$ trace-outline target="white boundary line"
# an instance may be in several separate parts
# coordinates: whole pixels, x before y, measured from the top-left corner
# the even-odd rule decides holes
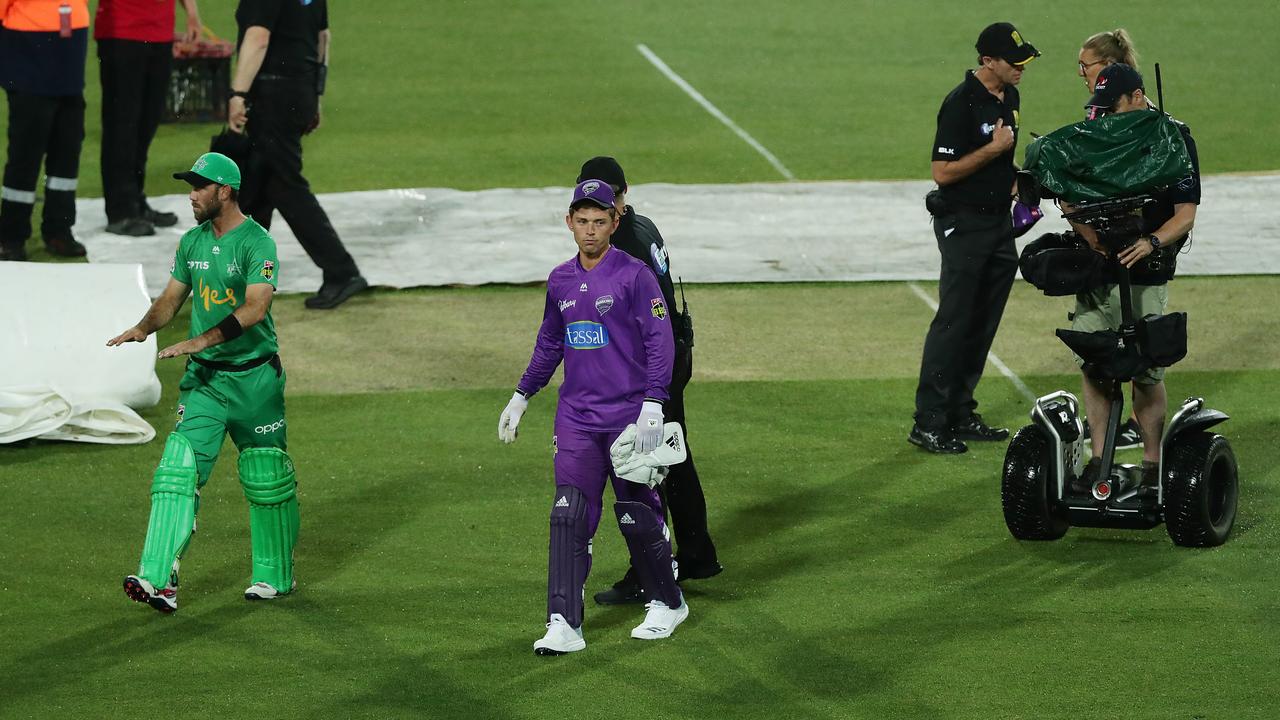
[[[796,177],[773,154],[710,102],[686,81],[677,74],[659,57],[642,42],[636,45],[636,49],[655,67],[712,115],[730,129],[761,155],[788,181],[795,181]]]
[[[1025,383],[1001,360],[992,352],[988,352],[988,359],[1015,387],[1027,400],[1034,402],[1038,398]],[[935,312],[938,310],[938,303],[915,282],[907,282],[908,287]]]

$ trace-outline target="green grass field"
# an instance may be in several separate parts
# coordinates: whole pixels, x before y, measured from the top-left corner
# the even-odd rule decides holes
[[[166,618],[124,599],[119,580],[134,568],[147,521],[147,489],[160,444],[113,448],[36,442],[0,449],[0,533],[1,717],[117,717],[142,704],[175,717],[213,717],[265,704],[278,717],[559,718],[568,706],[583,717],[1012,718],[1271,718],[1277,684],[1276,515],[1280,474],[1268,391],[1280,374],[1274,321],[1260,309],[1218,323],[1206,320],[1222,300],[1275,297],[1275,278],[1176,280],[1173,305],[1192,314],[1193,354],[1169,374],[1170,397],[1202,394],[1234,418],[1223,426],[1240,458],[1243,487],[1236,533],[1226,546],[1202,551],[1175,548],[1164,533],[1075,529],[1056,544],[1018,543],[1005,530],[998,501],[1002,443],[950,458],[928,456],[905,443],[921,337],[931,312],[902,284],[693,287],[700,327],[697,377],[689,391],[691,434],[726,572],[687,587],[692,617],[671,640],[646,645],[627,637],[641,610],[587,607],[585,653],[547,660],[530,653],[543,614],[552,396],[535,397],[519,443],[504,447],[494,438],[497,416],[527,357],[542,301],[538,288],[422,290],[362,296],[335,314],[307,313],[296,295],[276,303],[290,377],[290,451],[298,463],[304,527],[298,554],[299,594],[265,607],[240,599],[248,578],[247,518],[228,447],[203,496],[200,529],[184,568],[180,613]],[[1079,386],[1068,359],[1049,332],[1067,307],[1019,284],[995,349],[1037,392]],[[988,419],[1018,427],[1028,406],[1008,381],[991,369],[979,390]],[[611,522],[599,532],[589,593],[603,588],[625,568],[625,549]],[[808,351],[783,318],[812,316],[814,306],[830,308],[825,339]],[[160,364],[166,397],[144,417],[163,430],[172,422],[179,365]],[[895,313],[898,322],[876,324],[854,310],[871,306]],[[333,341],[343,327],[353,334],[347,347]]]
[[[1148,533],[1074,529],[1058,543],[1017,543],[1004,528],[998,494],[1004,444],[978,446],[962,457],[930,457],[905,442],[928,307],[901,283],[692,286],[689,294],[698,329],[695,379],[688,392],[690,432],[725,573],[687,586],[692,615],[671,640],[648,644],[628,639],[641,609],[587,607],[585,653],[546,660],[529,652],[543,626],[553,393],[534,399],[519,442],[505,447],[494,437],[498,416],[528,358],[542,305],[542,289],[501,287],[368,293],[327,314],[303,310],[301,296],[280,296],[274,310],[289,378],[290,452],[298,464],[303,523],[296,595],[264,606],[241,599],[249,578],[248,522],[229,444],[203,495],[199,532],[183,568],[180,613],[165,618],[124,598],[119,582],[137,567],[160,442],[127,448],[33,442],[0,448],[0,718],[228,717],[335,718],[806,718],[1268,720],[1280,716],[1280,603],[1276,598],[1280,458],[1271,385],[1280,380],[1280,332],[1273,308],[1280,278],[1178,278],[1170,308],[1190,312],[1191,354],[1168,374],[1170,399],[1200,394],[1233,417],[1221,427],[1240,457],[1242,488],[1236,533],[1223,548],[1196,551],[1174,547],[1161,527]],[[778,181],[771,166],[664,79],[633,48],[644,42],[803,179],[925,178],[936,105],[972,60],[972,39],[989,19],[968,6],[907,2],[586,3],[388,1],[333,4],[334,64],[324,126],[307,144],[307,171],[318,191],[417,186],[482,187],[566,185],[588,155],[617,154],[635,183]],[[1041,133],[1076,119],[1085,94],[1073,67],[1079,42],[1093,31],[1127,25],[1145,56],[1166,69],[1168,108],[1195,128],[1205,172],[1274,171],[1280,140],[1269,129],[1280,102],[1271,72],[1279,11],[1270,0],[1243,0],[1229,7],[1147,0],[1104,8],[1076,1],[1026,4],[1005,13],[1043,53],[1022,82],[1025,127]],[[1068,304],[1017,284],[994,350],[1036,393],[1079,388],[1078,374],[1051,329],[1064,326]],[[148,191],[179,192],[167,174],[189,165],[216,127],[164,126],[153,148]],[[991,367],[978,392],[988,421],[1024,425],[1029,403]],[[622,539],[607,519],[598,532],[589,594],[617,579],[627,563]],[[98,195],[96,68],[91,68],[81,194]],[[165,396],[143,415],[163,434],[172,426],[180,365],[159,363]],[[231,0],[204,0],[205,21],[230,36]],[[679,267],[679,229],[657,217]],[[185,335],[185,312],[159,342]]]

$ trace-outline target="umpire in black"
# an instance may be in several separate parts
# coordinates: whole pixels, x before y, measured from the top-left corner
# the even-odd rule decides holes
[[[302,136],[314,130],[320,123],[319,96],[323,94],[327,70],[329,38],[326,0],[240,0],[235,14],[239,30],[237,65],[228,106],[228,126],[233,133],[246,133],[250,140],[240,201],[242,209],[264,227],[269,228],[273,212],[278,209],[311,259],[323,271],[323,283],[317,294],[306,299],[305,306],[316,309],[334,308],[368,286],[302,174]]]
[[[662,409],[668,421],[679,422],[687,437],[688,431],[685,421],[684,390],[691,377],[693,338],[691,319],[685,307],[677,305],[664,240],[650,218],[638,215],[624,200],[628,186],[623,169],[613,157],[593,157],[583,164],[576,183],[595,178],[610,183],[615,194],[620,222],[610,241],[613,246],[648,264],[657,277],[667,307],[670,311],[675,340],[675,356],[669,398]],[[723,571],[708,530],[706,504],[690,448],[688,458],[682,463],[671,467],[665,482],[659,488],[673,524],[677,550],[678,580],[709,578]],[[633,567],[609,589],[595,594],[594,599],[599,605],[645,602],[645,594]]]
[[[976,412],[975,388],[980,379],[1014,279],[1017,262],[1011,213],[1015,181],[1014,157],[1019,123],[1019,95],[1016,87],[1027,63],[1040,54],[1010,23],[994,23],[982,31],[976,44],[979,68],[966,72],[964,80],[946,96],[939,111],[932,151],[932,176],[940,188],[927,197],[935,234],[942,257],[938,310],[925,337],[913,426],[908,441],[928,451],[938,453],[963,453],[968,449],[963,440],[1004,440],[1008,429],[989,427]]]

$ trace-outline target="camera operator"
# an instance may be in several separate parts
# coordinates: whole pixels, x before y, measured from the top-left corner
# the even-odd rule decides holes
[[[1177,253],[1190,236],[1200,198],[1199,166],[1195,143],[1186,124],[1177,123],[1192,163],[1192,174],[1154,196],[1156,201],[1142,209],[1142,235],[1132,244],[1118,251],[1116,259],[1131,272],[1133,316],[1138,319],[1149,314],[1163,315],[1167,304],[1167,283],[1175,274]],[[1164,368],[1153,367],[1134,378],[1132,403],[1143,436],[1143,484],[1150,486],[1158,484],[1158,470],[1167,399],[1163,382]],[[1148,103],[1141,74],[1128,64],[1118,63],[1105,66],[1095,80],[1094,93],[1087,105],[1092,117],[1128,112],[1159,112]],[[1084,332],[1120,329],[1122,323],[1119,286],[1113,283],[1078,295],[1071,329]],[[1083,396],[1090,427],[1091,443],[1096,453],[1102,448],[1110,411],[1107,383],[1084,376]],[[1091,226],[1073,223],[1074,228],[1100,253],[1108,254]],[[1090,461],[1080,481],[1082,486],[1092,484],[1101,463],[1097,456]]]
[[[1090,95],[1095,91],[1094,85],[1102,69],[1115,63],[1124,63],[1138,70],[1138,52],[1131,37],[1126,29],[1118,28],[1114,30],[1095,33],[1085,40],[1078,55],[1078,76],[1082,78]],[[1121,450],[1142,447],[1141,431],[1136,416],[1132,416],[1119,427],[1116,448]],[[1085,120],[1093,119],[1099,112],[1104,113],[1108,110],[1086,106]],[[1086,418],[1086,435],[1090,427],[1089,422]]]

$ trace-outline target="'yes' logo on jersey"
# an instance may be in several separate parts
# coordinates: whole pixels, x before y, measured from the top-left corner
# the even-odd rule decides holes
[[[205,311],[209,311],[212,305],[220,305],[229,304],[233,308],[237,306],[238,301],[235,295],[234,289],[228,288],[221,292],[205,284],[202,278],[198,282],[198,290],[199,296],[203,302]]]

